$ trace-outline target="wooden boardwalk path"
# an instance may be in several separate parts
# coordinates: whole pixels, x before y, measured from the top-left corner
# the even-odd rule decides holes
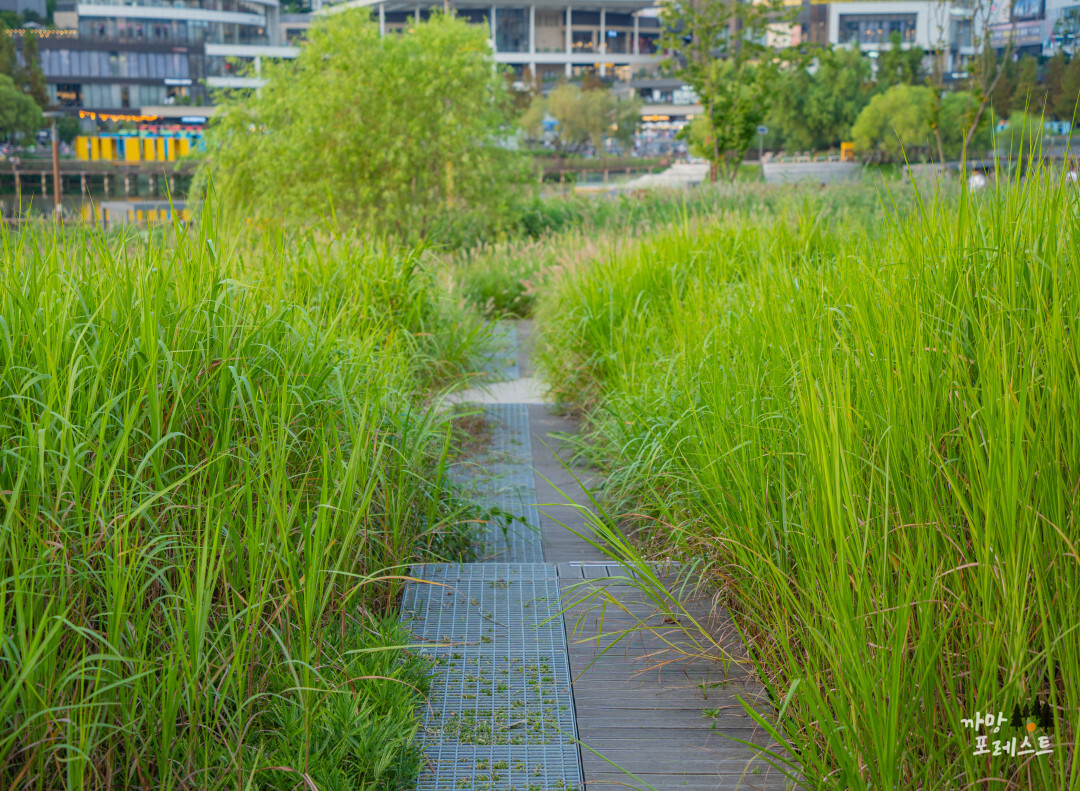
[[[455,741],[424,744],[433,765],[417,788],[456,788],[526,791],[551,791],[572,787],[564,778],[587,791],[617,788],[702,791],[787,789],[790,782],[729,736],[768,746],[768,738],[745,712],[737,697],[757,703],[759,711],[772,711],[759,683],[740,665],[731,665],[726,675],[719,662],[686,659],[692,649],[685,634],[665,621],[626,578],[626,572],[568,529],[588,535],[589,527],[580,507],[590,502],[574,476],[593,486],[584,469],[564,466],[561,436],[576,433],[577,425],[533,399],[512,414],[527,418],[529,441],[514,452],[533,470],[535,502],[527,504],[530,521],[537,521],[543,564],[506,566],[499,578],[542,571],[549,587],[553,579],[566,607],[599,585],[607,589],[628,612],[608,606],[604,613],[584,603],[567,610],[563,622],[565,641],[545,638],[551,649],[566,655],[545,660],[569,673],[556,672],[541,695],[568,702],[572,709],[574,734],[556,733],[545,719],[539,729],[549,735],[532,746],[516,747],[523,759],[500,761],[499,747],[464,746]],[[743,656],[742,643],[725,611],[715,615],[707,598],[684,600],[683,605],[733,656]],[[534,783],[515,774],[513,769],[554,750],[557,743],[576,746],[577,767],[568,767],[565,749],[557,753],[561,765],[542,773],[545,782]],[[518,357],[512,373],[531,383],[529,324],[517,325]],[[490,629],[493,655],[518,649],[512,640],[503,647],[500,628]],[[615,634],[644,621],[651,629],[634,631],[605,652]],[[490,394],[529,392],[509,385],[476,398],[492,403],[502,400]],[[428,572],[462,579],[467,567],[450,571],[445,567]],[[479,769],[469,778],[463,762],[470,759]],[[519,473],[513,474],[515,491],[525,492]],[[492,765],[506,767],[500,775],[487,772]],[[438,766],[450,754],[455,765]],[[492,709],[492,723],[503,715]]]

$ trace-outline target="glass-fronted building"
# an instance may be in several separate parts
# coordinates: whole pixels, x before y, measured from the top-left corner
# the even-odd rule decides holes
[[[207,105],[213,88],[256,87],[262,58],[295,57],[297,49],[281,44],[278,0],[105,0],[92,3],[58,2],[54,16],[58,30],[39,39],[39,51],[50,97],[60,108],[105,113],[134,113],[144,106]]]
[[[512,67],[520,74],[528,73],[547,80],[578,77],[585,73],[594,73],[626,82],[636,76],[655,72],[660,60],[657,45],[660,28],[655,13],[642,13],[656,5],[653,0],[595,0],[581,3],[539,2],[535,3],[507,2],[483,4],[454,3],[455,14],[488,29],[497,61]],[[443,2],[404,0],[353,0],[323,9],[326,13],[349,8],[368,8],[377,19],[383,34],[395,32],[429,16],[433,9],[444,9]]]

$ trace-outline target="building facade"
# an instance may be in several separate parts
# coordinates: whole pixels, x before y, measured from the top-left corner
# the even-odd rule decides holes
[[[540,1],[536,3],[507,2],[478,6],[453,6],[455,14],[488,29],[496,61],[544,80],[571,79],[589,72],[626,82],[636,76],[655,72],[660,60],[657,45],[660,30],[656,14],[642,13],[654,6],[654,0],[595,0],[571,4]],[[335,6],[324,7],[320,13],[331,13],[354,8],[368,9],[375,16],[384,35],[405,29],[416,21],[426,19],[434,9],[443,10],[445,3],[428,0],[352,0]]]
[[[263,57],[295,57],[297,49],[281,45],[278,0],[138,0],[131,2],[100,0],[94,3],[60,2],[53,15],[58,29],[40,31],[39,51],[50,97],[61,109],[136,115],[145,106],[207,105],[212,88],[256,87]]]

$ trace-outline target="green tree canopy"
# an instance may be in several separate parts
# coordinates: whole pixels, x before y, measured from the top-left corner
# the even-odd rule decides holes
[[[734,181],[740,163],[754,139],[756,128],[763,120],[777,88],[782,69],[794,67],[805,59],[805,53],[795,48],[774,46],[787,38],[794,8],[785,7],[784,0],[760,0],[754,3],[728,2],[724,0],[689,0],[685,2],[663,4],[661,15],[662,33],[659,45],[671,54],[665,66],[694,88],[702,104],[707,122],[708,143],[704,152],[713,165],[711,175],[714,180],[721,175]]]
[[[852,134],[856,152],[864,154],[875,152],[882,152],[893,161],[903,159],[904,153],[915,147],[928,146],[931,132],[930,121],[933,99],[933,94],[928,87],[899,84],[891,87],[885,92],[874,97],[859,115],[852,129]]]
[[[553,89],[547,97],[537,96],[518,122],[529,139],[538,139],[542,134],[542,120],[547,113],[559,123],[555,131],[556,143],[561,152],[573,152],[579,150],[587,143],[591,143],[598,153],[604,153],[604,138],[613,138],[624,144],[630,143],[640,118],[640,102],[637,98],[619,99],[604,87],[584,91],[576,85],[564,83]]]
[[[890,36],[890,47],[880,53],[878,60],[877,85],[880,90],[887,90],[894,85],[902,84],[913,85],[923,81],[923,62],[926,54],[921,47],[904,48],[900,33],[894,31]]]
[[[0,135],[7,137],[19,133],[30,134],[40,129],[43,124],[42,111],[33,99],[18,88],[9,76],[0,74]]]
[[[207,136],[207,164],[201,169],[198,192],[211,180],[223,206],[263,219],[306,221],[330,216],[411,238],[425,237],[451,214],[474,209],[477,217],[497,218],[510,198],[510,184],[526,172],[519,156],[507,149],[506,85],[496,69],[484,30],[452,15],[436,14],[401,35],[381,36],[365,10],[340,12],[315,24],[296,61],[263,65],[266,84],[258,93],[225,97]]]
[[[32,98],[39,107],[43,109],[49,106],[49,102],[45,77],[41,68],[37,38],[32,32],[26,31],[22,39],[22,48],[23,64],[19,71],[17,80],[22,90]]]
[[[1077,111],[1078,101],[1080,101],[1080,55],[1074,55],[1064,68],[1061,77],[1061,89],[1054,106],[1055,113],[1059,118],[1072,121],[1080,120],[1080,115]]]
[[[768,125],[778,130],[786,147],[797,149],[819,149],[831,147],[846,139],[857,117],[872,95],[871,68],[869,60],[856,48],[839,48],[822,51],[816,69],[792,68],[783,71],[768,117]]]

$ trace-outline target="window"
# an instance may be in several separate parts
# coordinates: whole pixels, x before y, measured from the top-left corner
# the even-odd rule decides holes
[[[497,52],[518,53],[529,52],[528,10],[520,8],[498,8],[495,15],[496,25],[496,48]]]
[[[572,32],[572,52],[596,52],[595,40],[596,31],[586,31],[576,30]]]

